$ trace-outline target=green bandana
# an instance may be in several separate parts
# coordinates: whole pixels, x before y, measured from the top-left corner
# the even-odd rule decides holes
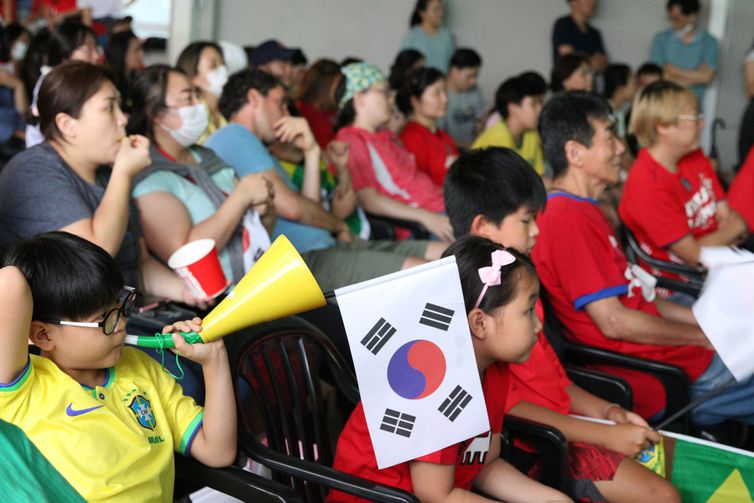
[[[386,80],[385,75],[374,65],[366,63],[352,63],[342,68],[341,71],[345,76],[346,80],[346,89],[344,94],[339,103],[339,107],[342,109],[347,101],[353,98],[356,93],[369,89],[372,85]]]

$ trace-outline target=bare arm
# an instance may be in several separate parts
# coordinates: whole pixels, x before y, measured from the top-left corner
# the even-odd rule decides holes
[[[621,340],[643,344],[667,345],[671,346],[686,345],[696,345],[711,348],[710,344],[697,324],[680,323],[625,307],[616,297],[609,297],[589,303],[585,308],[589,316],[593,320],[604,336],[610,339]]]
[[[286,144],[291,145],[302,151],[304,155],[304,172],[301,195],[319,204],[321,196],[320,148],[315,139],[307,122],[304,118],[286,116],[277,121],[274,127],[277,140]]]
[[[114,164],[111,177],[108,183],[101,201],[91,218],[80,220],[60,229],[76,235],[96,244],[106,250],[110,255],[115,256],[121,245],[127,227],[130,195],[132,177],[150,163],[149,150],[149,142],[145,137],[139,136],[123,138]]]
[[[705,246],[726,246],[735,244],[741,241],[746,235],[748,230],[748,226],[745,221],[735,212],[731,210],[729,216],[724,220],[720,222],[717,230],[700,238],[696,239],[689,235],[674,243],[670,246],[670,250],[685,262],[689,264],[695,265],[699,264],[699,260],[701,248]]]
[[[17,112],[23,117],[26,113],[29,105],[25,88],[21,79],[10,73],[4,71],[0,71],[0,85],[13,89],[14,106]]]
[[[664,77],[670,80],[674,80],[686,85],[694,85],[698,84],[705,85],[709,84],[715,76],[716,72],[705,64],[700,65],[697,69],[684,69],[669,63],[664,66]]]
[[[744,68],[745,87],[747,95],[750,99],[754,97],[754,60],[750,60],[745,63]]]
[[[697,322],[690,308],[662,298],[656,298],[654,302],[663,318],[670,321],[692,325],[696,325]]]
[[[0,327],[0,345],[3,349],[0,353],[0,384],[8,384],[18,377],[27,362],[28,356],[28,343],[32,314],[33,305],[30,287],[21,271],[17,267],[8,266],[0,269]]]
[[[424,226],[431,232],[443,240],[450,241],[454,240],[453,232],[447,216],[442,215],[419,208],[416,208],[394,200],[378,193],[375,189],[370,187],[358,190],[357,195],[359,202],[365,211],[373,214],[410,221],[416,222]]]
[[[205,385],[205,401],[203,422],[191,445],[190,452],[191,456],[208,466],[217,467],[228,466],[235,460],[237,439],[235,402],[231,375],[226,351],[222,338],[206,344],[189,345],[177,334],[173,338],[177,350],[183,356],[202,365]],[[196,318],[189,321],[176,323],[163,329],[162,333],[197,331],[201,330],[200,319]]]

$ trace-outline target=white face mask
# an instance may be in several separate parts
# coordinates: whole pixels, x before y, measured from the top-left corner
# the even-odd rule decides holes
[[[676,31],[675,33],[679,38],[683,38],[689,34],[694,31],[694,24],[692,23],[688,23],[688,24],[684,26],[681,30]]]
[[[206,109],[203,104],[198,104],[177,108],[182,124],[178,129],[171,129],[161,124],[158,125],[165,130],[180,144],[185,147],[195,144],[207,128],[208,122],[208,117]]]
[[[28,43],[21,41],[14,44],[12,48],[10,53],[11,59],[15,61],[19,61],[23,59],[27,52],[28,48]]]
[[[215,96],[221,96],[223,87],[228,79],[228,73],[227,68],[224,64],[207,73],[206,78],[209,84],[209,88],[208,91]]]

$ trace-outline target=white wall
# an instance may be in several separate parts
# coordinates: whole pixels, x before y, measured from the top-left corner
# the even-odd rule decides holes
[[[338,60],[351,55],[361,57],[387,70],[408,27],[408,21],[414,0],[217,0],[216,38],[251,46],[269,38],[277,38],[288,46],[303,47],[310,60],[326,56]],[[505,78],[527,69],[535,69],[549,78],[551,62],[551,27],[555,19],[568,11],[566,0],[445,0],[448,10],[447,23],[459,45],[476,48],[485,60],[479,85],[489,103],[496,88]],[[601,30],[611,61],[628,63],[635,68],[647,60],[653,35],[666,27],[665,0],[601,0],[593,24]],[[740,82],[740,46],[750,44],[754,33],[754,2],[750,0],[732,0],[730,27],[736,27],[733,44],[724,41],[721,45],[721,101],[728,100],[721,111],[729,129],[720,134],[721,159],[726,167],[736,161],[732,150],[744,100]],[[701,18],[706,19],[706,9]]]

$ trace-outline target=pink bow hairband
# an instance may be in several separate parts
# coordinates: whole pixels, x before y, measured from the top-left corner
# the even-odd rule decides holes
[[[478,308],[487,291],[490,286],[496,286],[501,284],[501,268],[512,263],[517,259],[511,253],[505,250],[497,250],[491,253],[491,258],[492,266],[482,267],[478,269],[479,276],[484,285],[480,294],[474,306],[474,309]]]

